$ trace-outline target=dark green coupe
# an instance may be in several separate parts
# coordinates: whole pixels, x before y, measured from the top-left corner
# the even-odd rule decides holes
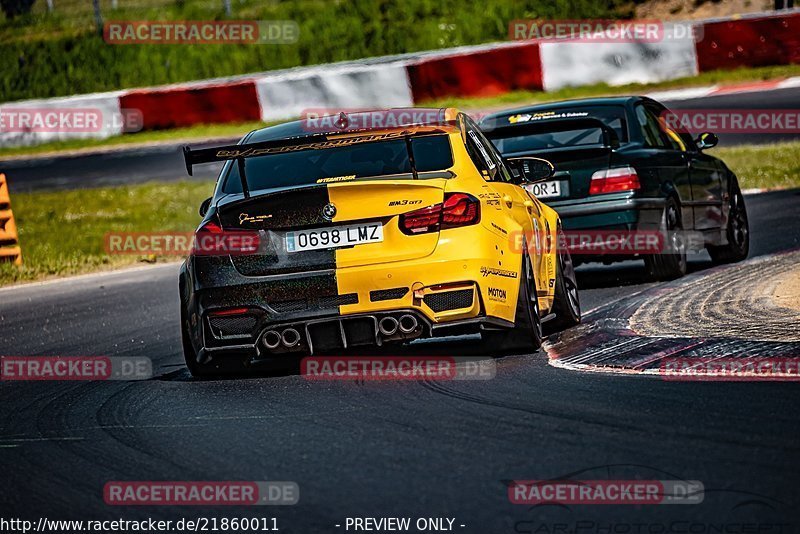
[[[686,273],[687,234],[693,236],[694,248],[705,247],[715,263],[734,262],[746,258],[749,251],[749,231],[745,204],[736,176],[723,162],[704,152],[718,143],[715,134],[702,133],[695,138],[687,132],[670,129],[669,109],[651,98],[636,96],[576,100],[532,106],[492,114],[482,120],[479,125],[505,158],[534,156],[550,160],[557,170],[552,178],[529,186],[529,190],[559,213],[565,231],[658,231],[669,238],[670,246],[654,254],[639,254],[655,279],[678,278]],[[630,255],[605,254],[596,256],[574,255],[576,261],[613,261],[632,259]]]

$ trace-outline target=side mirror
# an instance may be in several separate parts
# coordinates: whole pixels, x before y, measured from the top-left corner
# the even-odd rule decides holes
[[[696,146],[700,150],[711,148],[717,145],[719,141],[718,137],[714,133],[706,132],[700,134],[695,141]]]
[[[513,174],[518,177],[521,184],[541,182],[550,178],[554,175],[555,169],[552,163],[544,159],[533,157],[515,157],[505,160],[511,169]]]
[[[199,208],[199,214],[201,217],[205,217],[210,207],[212,200],[211,196],[202,202]]]

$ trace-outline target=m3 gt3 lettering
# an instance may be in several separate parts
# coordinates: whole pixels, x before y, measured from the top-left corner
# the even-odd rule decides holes
[[[527,235],[539,228],[559,228],[558,215],[544,204],[530,210],[532,200],[519,173],[515,174],[469,117],[451,108],[423,114],[437,119],[435,123],[368,130],[357,135],[304,130],[301,121],[253,131],[236,146],[184,151],[187,165],[234,159],[224,166],[198,232],[223,233],[242,224],[258,222],[268,244],[250,254],[212,257],[189,255],[181,270],[181,317],[198,317],[197,321],[182,320],[184,356],[192,374],[214,376],[230,366],[292,365],[289,357],[344,350],[354,346],[405,343],[421,338],[453,335],[452,331],[479,334],[492,352],[514,349],[535,350],[541,342],[541,320],[563,329],[580,321],[579,305],[559,296],[564,276],[575,276],[548,268],[570,253],[559,246],[547,251],[515,248],[508,237],[514,232]]]

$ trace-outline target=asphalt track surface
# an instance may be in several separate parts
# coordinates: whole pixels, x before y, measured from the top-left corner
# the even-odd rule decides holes
[[[540,532],[799,532],[800,391],[795,383],[674,383],[651,377],[583,373],[550,367],[543,352],[497,358],[497,378],[488,381],[354,382],[311,382],[295,375],[211,381],[192,380],[183,366],[178,329],[177,266],[164,266],[0,290],[0,346],[4,355],[71,355],[146,356],[154,360],[155,378],[137,382],[0,382],[0,517],[72,519],[239,517],[276,517],[281,532],[343,532],[346,517],[454,517],[456,533]],[[299,483],[300,503],[283,507],[109,507],[103,502],[102,486],[112,480],[279,480]],[[702,504],[645,506],[601,505],[524,506],[509,503],[507,481],[553,479],[700,480],[706,488]],[[800,189],[746,197],[752,228],[751,257],[800,248]],[[603,307],[655,286],[645,281],[640,264],[633,262],[606,267],[582,266],[579,271],[583,309],[602,319]],[[427,344],[412,354],[476,354],[472,338],[461,338],[452,343]],[[711,262],[703,255],[690,262],[691,277],[700,278]]]
[[[61,189],[106,186],[140,183],[150,181],[171,181],[187,179],[215,179],[221,164],[196,165],[193,178],[186,174],[180,145],[163,144],[156,146],[144,148],[113,150],[85,155],[0,160],[0,172],[6,173],[12,192],[21,192],[39,189]],[[761,92],[748,92],[714,96],[666,103],[676,109],[771,109],[794,110],[800,109],[800,88],[787,88]],[[739,144],[768,143],[797,139],[797,134],[754,133],[742,134],[722,134],[720,136],[720,146],[731,146]]]

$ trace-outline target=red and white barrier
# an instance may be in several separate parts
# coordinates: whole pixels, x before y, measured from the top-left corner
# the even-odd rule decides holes
[[[697,43],[697,54],[700,72],[719,69],[730,69],[747,66],[751,67],[800,63],[800,12],[794,11],[789,13],[745,18],[733,20],[708,21],[704,23],[702,39]]]
[[[261,117],[257,96],[255,83],[251,80],[241,80],[201,84],[189,84],[127,91],[120,96],[120,106],[124,109],[140,110],[143,118],[142,130],[150,130],[183,127],[200,124],[258,121]]]
[[[615,42],[597,43],[575,42],[549,42],[541,44],[541,56],[544,91],[554,91],[565,87],[590,85],[598,83],[605,83],[612,86],[636,83],[654,83],[675,78],[694,76],[698,74],[697,59],[694,40],[690,34],[680,38],[671,38],[656,42]]]
[[[713,69],[800,63],[800,9],[774,14],[761,14],[695,23],[696,38],[666,39],[661,42],[627,42],[607,43],[518,41],[466,47],[353,62],[159,87],[5,104],[0,109],[93,107],[103,110],[104,116],[111,118],[128,109],[141,111],[142,130],[163,129],[201,124],[283,120],[298,116],[306,109],[408,107],[428,100],[462,96],[493,96],[516,90],[556,90],[564,87],[603,83],[614,85],[655,82],[689,76]],[[71,138],[102,138],[123,133],[123,120],[105,120],[102,127],[93,132],[9,131],[0,121],[0,146],[26,145]]]
[[[0,146],[26,146],[71,139],[104,138],[122,134],[124,125],[119,98],[122,92],[98,93],[68,97],[23,101],[4,104],[0,107]]]
[[[478,47],[471,47],[450,53],[446,51],[421,59],[408,65],[409,77],[415,102],[452,96],[493,96],[515,90],[542,90],[542,69],[539,53],[539,44],[535,42],[517,42]]]
[[[266,121],[284,120],[298,117],[307,109],[368,109],[386,107],[412,107],[413,101],[407,70],[404,63],[389,63],[384,64],[312,69],[298,69],[294,72],[279,75],[265,76],[256,80],[255,84],[261,120]]]

